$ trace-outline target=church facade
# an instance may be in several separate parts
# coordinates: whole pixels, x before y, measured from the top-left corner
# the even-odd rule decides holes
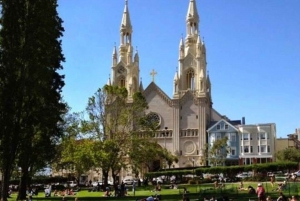
[[[187,11],[186,20],[186,34],[185,38],[180,39],[179,47],[178,70],[174,75],[173,86],[173,96],[169,97],[159,86],[152,82],[144,89],[140,79],[140,74],[139,57],[138,52],[134,52],[133,47],[133,33],[129,10],[127,1],[126,1],[120,28],[120,44],[118,50],[114,46],[112,58],[111,79],[109,79],[108,84],[126,87],[128,91],[128,101],[131,102],[133,94],[138,91],[142,91],[148,103],[149,107],[146,113],[159,124],[159,128],[155,136],[160,146],[166,148],[173,154],[178,156],[179,162],[173,164],[173,168],[183,167],[200,166],[205,164],[203,156],[203,150],[207,141],[207,130],[211,122],[215,122],[221,120],[222,116],[212,107],[211,86],[210,80],[207,74],[206,47],[199,34],[199,17],[195,0],[190,0]]]

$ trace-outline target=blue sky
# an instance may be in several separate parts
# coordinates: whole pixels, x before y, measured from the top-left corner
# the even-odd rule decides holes
[[[299,10],[300,6],[300,0],[213,0],[197,0],[197,6],[200,19],[200,34],[204,39],[206,45],[208,69],[212,85],[213,106],[217,111],[233,120],[245,117],[247,124],[270,123],[276,123],[278,137],[283,137],[300,127],[300,16]],[[73,112],[83,111],[87,104],[88,98],[92,96],[96,90],[106,84],[109,76],[112,62],[112,53],[114,45],[119,46],[119,31],[125,0],[58,0],[58,12],[64,23],[63,51],[66,58],[63,72],[66,76],[63,94],[64,98],[71,107]],[[180,37],[186,35],[186,28],[185,21],[189,0],[129,0],[129,8],[133,31],[132,42],[134,49],[138,49],[140,60],[140,74],[145,89],[152,80],[150,73],[153,68],[158,73],[154,81],[172,98],[173,79],[178,63],[178,52]]]

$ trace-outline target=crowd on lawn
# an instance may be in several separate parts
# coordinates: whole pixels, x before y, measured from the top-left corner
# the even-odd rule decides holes
[[[272,191],[278,191],[279,193],[279,194],[278,198],[271,198],[271,196],[267,196],[264,188],[261,183],[258,183],[257,188],[255,189],[251,186],[249,186],[245,188],[243,182],[241,181],[239,186],[238,189],[239,190],[244,191],[244,190],[248,191],[249,194],[257,194],[258,200],[261,201],[297,201],[296,197],[292,195],[291,199],[284,195],[282,191],[286,188],[287,184],[286,181],[281,182],[283,183],[278,183],[278,187]],[[271,179],[271,185],[273,188],[275,184],[274,180]]]

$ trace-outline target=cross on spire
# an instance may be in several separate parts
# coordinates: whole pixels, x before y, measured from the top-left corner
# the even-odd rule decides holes
[[[150,74],[152,77],[152,82],[156,81],[155,80],[155,76],[157,75],[157,72],[153,69]]]

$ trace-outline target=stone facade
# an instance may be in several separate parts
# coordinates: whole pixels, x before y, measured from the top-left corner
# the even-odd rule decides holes
[[[191,166],[191,161],[193,158],[193,165],[197,166],[201,165],[202,150],[207,142],[207,130],[211,121],[218,121],[223,117],[212,108],[211,86],[209,76],[207,75],[206,50],[205,45],[199,34],[199,17],[195,0],[190,0],[186,17],[186,37],[179,40],[179,68],[174,77],[173,88],[173,97],[171,98],[157,86],[153,81],[144,89],[139,77],[140,68],[139,67],[139,57],[137,51],[133,57],[133,51],[132,42],[133,44],[132,28],[127,1],[126,2],[120,28],[120,44],[118,52],[115,46],[113,50],[112,73],[112,78],[108,80],[108,84],[126,87],[129,92],[128,101],[132,101],[132,94],[138,90],[142,91],[148,103],[149,107],[146,114],[155,114],[159,119],[160,125],[156,139],[161,147],[165,147],[172,153],[178,156],[179,162],[171,166],[177,168]]]

